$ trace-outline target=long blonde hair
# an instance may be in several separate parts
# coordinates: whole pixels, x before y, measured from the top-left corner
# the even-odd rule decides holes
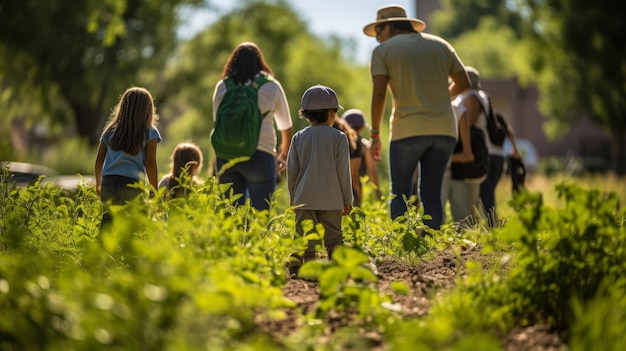
[[[136,155],[144,148],[148,133],[147,128],[153,125],[158,118],[152,96],[147,89],[140,87],[129,87],[123,94],[114,109],[104,130],[104,133],[107,137],[112,131],[114,133],[109,146],[114,150],[122,150],[127,153],[132,155]]]

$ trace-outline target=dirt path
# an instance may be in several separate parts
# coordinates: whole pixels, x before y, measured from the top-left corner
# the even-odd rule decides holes
[[[456,277],[464,272],[464,267],[458,267],[459,263],[453,252],[449,251],[441,251],[433,258],[419,261],[417,265],[409,265],[390,260],[377,263],[379,278],[378,286],[381,292],[392,294],[393,298],[394,302],[402,306],[402,313],[407,317],[427,315],[431,305],[430,296],[434,289],[444,289],[454,287]],[[556,334],[550,332],[547,326],[538,325],[525,328],[513,329],[502,342],[503,351],[550,351],[565,350],[565,346]],[[285,296],[296,302],[303,314],[313,310],[318,300],[319,290],[317,283],[305,281],[300,279],[290,279],[284,289]],[[280,321],[264,321],[261,328],[272,335],[281,336],[287,335],[297,330],[301,325],[296,313],[289,310],[287,319]],[[462,263],[468,260],[489,264],[478,248],[466,248],[461,254]],[[371,350],[386,350],[380,334],[365,331],[363,337],[371,341]],[[346,319],[329,314],[326,321],[328,337],[332,336],[333,331],[342,326]],[[391,284],[400,281],[405,282],[410,289],[409,295],[398,295],[392,293]]]

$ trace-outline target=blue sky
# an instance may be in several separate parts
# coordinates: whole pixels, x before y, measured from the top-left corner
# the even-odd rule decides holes
[[[301,0],[290,0],[289,2],[299,14],[301,18],[309,24],[309,29],[314,33],[322,37],[332,34],[338,35],[344,38],[351,38],[357,41],[357,61],[361,63],[367,63],[372,49],[377,45],[376,39],[363,35],[362,29],[365,25],[375,20],[377,8],[391,4],[397,4],[406,8],[409,17],[414,17],[415,11],[414,0]],[[198,11],[191,15],[186,25],[179,31],[183,37],[188,37],[203,29],[217,18],[218,14],[226,12],[239,2],[231,0],[213,0],[212,3],[220,10],[211,12]]]

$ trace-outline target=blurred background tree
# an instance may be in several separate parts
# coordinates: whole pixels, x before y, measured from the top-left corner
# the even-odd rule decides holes
[[[549,117],[548,126],[560,133],[566,133],[569,126],[583,115],[587,115],[595,123],[605,128],[613,136],[613,167],[618,175],[626,175],[626,47],[624,43],[626,36],[626,23],[621,0],[605,0],[593,2],[578,0],[546,0],[541,2],[526,0],[520,3],[520,12],[526,14],[527,35],[532,42],[531,48],[534,54],[531,61],[535,80],[540,92],[540,110]]]
[[[69,3],[58,1],[33,1],[5,0],[0,5],[0,77],[3,89],[2,97],[4,104],[1,112],[5,121],[15,118],[26,118],[30,123],[45,121],[50,127],[72,124],[78,136],[85,138],[92,144],[97,141],[103,125],[119,95],[131,85],[147,86],[158,98],[163,98],[159,90],[161,79],[159,73],[177,46],[178,10],[184,6],[202,6],[202,0],[76,0]]]
[[[570,127],[582,117],[586,116],[613,135],[613,169],[620,175],[626,174],[626,67],[626,46],[622,45],[626,34],[626,23],[618,0],[606,0],[595,2],[575,0],[441,0],[442,9],[431,18],[436,32],[448,39],[462,55],[465,64],[479,67],[485,78],[505,78],[516,76],[522,84],[532,83],[537,86],[540,98],[539,110],[549,118],[543,126],[547,135],[556,138],[567,133]]]
[[[118,97],[130,85],[146,86],[153,93],[160,117],[160,128],[164,137],[158,153],[160,170],[166,171],[170,152],[179,141],[188,140],[198,143],[208,155],[210,149],[209,134],[212,127],[212,94],[228,56],[240,41],[253,41],[259,45],[287,94],[296,131],[307,124],[296,117],[302,92],[314,84],[326,84],[337,91],[344,106],[368,109],[370,95],[369,78],[366,66],[354,63],[355,43],[338,37],[322,38],[314,36],[286,1],[242,1],[232,10],[182,44],[178,43],[176,30],[181,22],[180,13],[192,6],[211,6],[199,0],[110,0],[106,1],[84,0],[71,6],[46,2],[22,2],[12,0],[0,7],[0,80],[2,87],[0,113],[2,120],[0,132],[10,140],[12,121],[25,118],[31,128],[35,122],[45,124],[47,135],[66,134],[68,126],[75,130],[76,136],[87,139],[86,148],[95,148],[103,125]],[[82,165],[59,165],[59,160],[67,155],[45,158],[57,160],[56,168],[67,168],[66,172],[92,172],[91,150],[87,150],[85,157],[78,158]],[[10,159],[13,153],[6,152],[2,157]],[[57,148],[66,153],[69,146]]]
[[[169,149],[182,137],[192,139],[206,151],[210,150],[209,134],[212,127],[212,95],[228,57],[234,48],[242,41],[251,41],[258,44],[275,75],[283,87],[289,102],[295,132],[309,124],[297,117],[302,93],[310,86],[317,84],[327,85],[336,90],[342,105],[347,109],[353,106],[363,109],[369,108],[370,91],[369,76],[366,66],[359,67],[350,56],[355,52],[354,43],[337,37],[323,40],[311,33],[289,4],[283,1],[269,2],[249,1],[222,16],[215,22],[183,44],[181,50],[168,68],[166,76],[169,99],[161,113]]]
[[[355,43],[337,36],[321,38],[313,34],[286,0],[240,0],[233,9],[183,43],[176,35],[187,9],[206,6],[210,10],[211,0],[76,0],[69,5],[61,2],[4,0],[0,8],[0,159],[18,158],[9,141],[16,121],[36,131],[35,122],[44,126],[46,137],[60,143],[74,134],[86,142],[72,142],[73,147],[94,148],[105,120],[118,96],[130,85],[146,86],[153,92],[161,119],[161,128],[165,138],[159,152],[162,170],[174,144],[183,140],[198,142],[210,158],[208,137],[212,124],[211,97],[226,59],[234,47],[243,40],[258,43],[287,94],[297,131],[307,124],[296,117],[301,95],[308,86],[319,83],[331,86],[338,92],[342,105],[368,111],[371,85],[367,66],[354,61]],[[479,67],[485,78],[517,77],[522,84],[537,84],[541,98],[540,109],[550,119],[546,124],[547,133],[556,136],[567,132],[570,123],[586,115],[613,134],[617,169],[623,174],[626,163],[625,151],[626,57],[622,40],[626,32],[617,0],[586,2],[579,0],[441,0],[442,9],[431,17],[428,31],[443,36],[461,53],[465,63]],[[85,163],[84,171],[91,172],[93,154],[88,150],[73,159]]]

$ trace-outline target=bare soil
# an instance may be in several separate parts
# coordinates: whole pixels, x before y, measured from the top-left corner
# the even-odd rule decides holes
[[[469,260],[476,262],[482,262],[485,267],[489,265],[488,258],[481,253],[478,247],[467,247],[461,253],[461,263],[452,251],[446,250],[437,253],[434,257],[423,259],[412,265],[392,260],[386,260],[376,263],[376,268],[379,278],[377,285],[380,291],[393,296],[394,303],[401,305],[404,317],[408,318],[426,315],[429,311],[431,304],[431,297],[437,290],[453,288],[457,276],[465,274],[464,263]],[[557,334],[544,325],[536,325],[512,330],[501,340],[502,350],[511,351],[561,351],[567,349],[566,345],[562,342]],[[284,295],[297,303],[301,313],[305,314],[314,310],[319,298],[319,287],[317,283],[298,279],[289,279],[284,289]],[[264,331],[279,338],[294,332],[298,330],[303,322],[295,311],[288,311],[288,318],[282,320],[264,321],[258,324]],[[334,332],[341,327],[345,327],[346,321],[351,319],[337,315],[328,314],[325,321],[326,327],[325,341],[330,340]],[[388,349],[384,343],[383,336],[370,330],[362,330],[363,338],[369,340],[370,350],[382,351]],[[411,288],[407,295],[393,294],[391,287],[392,282],[404,282]]]

